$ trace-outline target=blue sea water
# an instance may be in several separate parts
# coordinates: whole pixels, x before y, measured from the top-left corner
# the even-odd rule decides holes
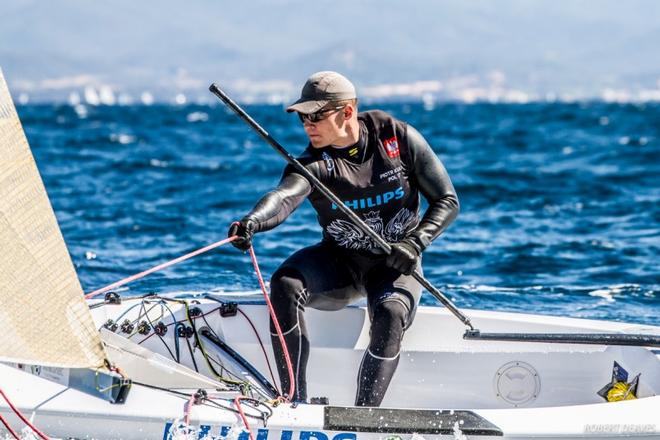
[[[378,106],[415,126],[429,141],[448,169],[460,198],[462,212],[452,226],[424,253],[425,276],[460,307],[603,319],[660,325],[660,104],[621,105],[594,102],[514,105],[478,104],[444,104],[431,108],[405,103]],[[90,291],[225,237],[229,223],[243,216],[261,195],[276,185],[285,162],[234,114],[220,106],[109,106],[28,105],[17,108],[85,292]],[[228,246],[132,283],[124,294],[256,290],[258,286],[248,256]],[[320,229],[307,202],[280,227],[255,238],[255,248],[264,274],[268,277],[289,254],[320,239]],[[295,155],[303,150],[307,142],[297,117],[285,114],[281,106],[246,106],[247,111]],[[440,304],[425,293],[423,304]]]

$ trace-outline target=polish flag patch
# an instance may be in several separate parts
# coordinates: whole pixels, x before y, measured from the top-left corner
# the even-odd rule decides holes
[[[383,141],[388,157],[393,158],[399,157],[400,153],[399,148],[398,141],[396,136],[392,137]]]

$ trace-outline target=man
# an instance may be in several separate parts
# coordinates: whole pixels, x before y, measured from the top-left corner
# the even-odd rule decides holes
[[[290,165],[286,167],[278,187],[265,195],[241,221],[232,225],[228,234],[239,236],[233,243],[239,249],[248,250],[254,233],[266,231],[280,224],[308,197],[317,213],[324,234],[321,242],[296,252],[279,267],[271,278],[271,298],[294,367],[296,401],[307,400],[306,369],[309,353],[309,343],[304,316],[305,307],[335,311],[361,298],[366,298],[371,322],[371,339],[359,369],[356,406],[379,406],[398,364],[401,341],[405,330],[411,325],[422,290],[411,274],[421,268],[421,253],[457,216],[459,205],[453,186],[441,162],[424,139],[414,128],[378,110],[357,114],[357,97],[353,83],[336,72],[325,71],[313,74],[304,85],[300,98],[286,112],[297,112],[311,143],[298,159],[303,165],[392,246],[392,253],[386,256],[366,234],[355,225]],[[271,322],[272,341],[283,391],[289,390],[289,378],[281,345]],[[420,192],[430,204],[420,221],[419,216],[419,196]]]

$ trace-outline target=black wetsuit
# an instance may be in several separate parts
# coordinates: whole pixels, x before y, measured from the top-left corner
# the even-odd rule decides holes
[[[371,321],[371,340],[360,367],[356,405],[378,406],[382,400],[398,363],[400,346],[404,331],[412,322],[421,291],[419,284],[409,275],[403,275],[385,265],[385,256],[368,237],[292,167],[288,165],[277,188],[264,196],[247,216],[256,223],[255,232],[268,230],[280,224],[307,198],[311,201],[323,231],[323,241],[294,253],[280,266],[271,279],[271,298],[279,320],[294,367],[296,379],[296,400],[306,400],[306,366],[309,353],[309,345],[303,312],[306,306],[324,310],[337,310],[358,299],[366,297]],[[358,114],[360,133],[358,144],[340,149],[332,146],[316,149],[310,145],[298,159],[305,167],[387,241],[392,243],[408,238],[422,251],[452,222],[458,212],[458,200],[451,182],[441,162],[421,135],[413,128],[381,111],[371,111]],[[279,341],[270,323],[283,391],[289,390],[288,374]],[[421,221],[419,217],[420,192],[430,204]]]

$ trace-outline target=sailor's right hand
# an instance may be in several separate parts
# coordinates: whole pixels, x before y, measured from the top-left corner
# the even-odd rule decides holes
[[[391,244],[391,252],[386,258],[386,265],[404,275],[411,275],[414,271],[419,259],[421,252],[421,250],[417,244],[410,238],[405,238],[400,242]]]
[[[255,232],[256,222],[248,217],[244,217],[242,220],[232,223],[228,232],[228,237],[237,236],[237,238],[231,242],[233,246],[243,251],[247,251],[252,245],[251,241]]]

